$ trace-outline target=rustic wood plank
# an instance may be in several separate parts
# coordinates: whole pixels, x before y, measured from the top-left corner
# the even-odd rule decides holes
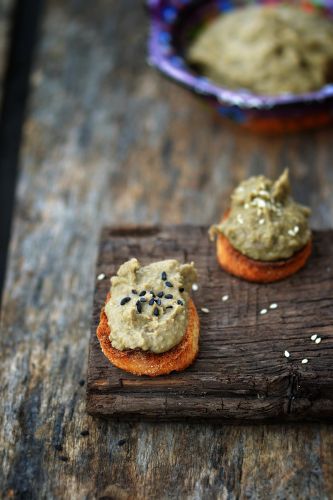
[[[232,426],[109,422],[87,416],[85,406],[85,386],[78,383],[85,378],[98,237],[102,225],[116,223],[185,223],[208,224],[216,220],[227,206],[227,196],[238,181],[249,175],[262,172],[275,177],[287,163],[291,168],[294,189],[299,200],[312,206],[314,228],[330,227],[333,214],[332,129],[286,137],[257,137],[221,123],[198,99],[158,76],[145,63],[146,21],[140,3],[133,0],[81,0],[77,1],[49,0],[36,65],[36,80],[26,124],[21,170],[1,320],[1,377],[3,390],[0,412],[1,491],[18,498],[254,498],[297,498],[330,499],[333,491],[333,436],[331,427],[324,424],[293,426]]]
[[[192,418],[215,419],[235,422],[252,421],[333,419],[333,232],[315,232],[313,255],[305,268],[290,279],[269,285],[259,285],[236,279],[220,270],[216,260],[215,246],[208,239],[208,227],[184,226],[157,227],[149,229],[103,229],[96,272],[105,274],[105,280],[96,280],[87,382],[87,406],[89,413],[126,419],[141,418],[151,420],[179,420]],[[183,372],[153,379],[128,374],[112,366],[102,352],[96,334],[100,310],[109,289],[109,277],[115,274],[119,265],[132,256],[136,256],[143,264],[166,258],[177,258],[182,262],[195,261],[199,277],[199,291],[192,296],[199,313],[201,327],[200,350],[196,363]],[[317,345],[309,338],[315,333],[323,340]],[[270,303],[278,303],[277,310],[269,310]],[[229,301],[222,303],[221,296],[229,294]],[[201,313],[201,307],[209,307],[209,314]],[[262,308],[269,309],[266,315],[259,315]],[[292,355],[288,360],[284,356],[285,349]],[[302,365],[301,360],[307,358],[308,364]]]

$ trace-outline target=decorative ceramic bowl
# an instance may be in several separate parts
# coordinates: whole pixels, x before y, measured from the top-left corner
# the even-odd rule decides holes
[[[184,55],[186,48],[197,32],[204,24],[221,13],[253,3],[266,4],[276,4],[281,2],[276,0],[266,1],[226,0],[208,0],[204,1],[182,0],[147,0],[151,21],[148,48],[148,54],[149,62],[168,77],[191,90],[213,105],[221,115],[255,131],[262,132],[283,132],[315,127],[325,125],[333,121],[333,84],[328,84],[317,91],[300,94],[283,94],[274,96],[260,95],[243,89],[233,90],[220,86],[197,72],[187,64]],[[318,0],[311,1],[289,2],[299,4],[302,8],[314,10],[319,8],[327,16],[333,17],[333,0]]]

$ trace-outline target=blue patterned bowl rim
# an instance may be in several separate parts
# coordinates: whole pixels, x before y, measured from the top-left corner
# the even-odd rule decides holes
[[[147,6],[150,13],[150,27],[148,43],[148,61],[149,63],[174,80],[184,85],[199,94],[213,98],[222,103],[245,108],[271,108],[286,105],[322,103],[328,99],[333,97],[333,84],[328,84],[317,91],[299,94],[283,94],[275,96],[271,96],[256,94],[245,89],[233,90],[218,85],[203,76],[194,74],[186,65],[180,66],[174,63],[172,59],[163,53],[159,40],[159,36],[164,30],[160,12],[161,4],[161,0],[146,0]],[[325,7],[333,11],[333,0],[326,0]],[[183,2],[183,7],[186,7],[191,1]]]

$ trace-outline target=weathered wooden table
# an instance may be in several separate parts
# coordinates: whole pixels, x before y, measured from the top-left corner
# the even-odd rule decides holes
[[[33,83],[21,154],[21,167],[1,318],[1,427],[0,434],[2,495],[11,498],[222,498],[295,498],[328,499],[333,497],[333,428],[325,424],[260,426],[237,426],[110,422],[89,417],[85,410],[85,380],[95,261],[100,228],[105,223],[209,223],[216,220],[227,205],[227,198],[233,186],[246,176],[263,172],[274,178],[286,164],[290,166],[296,198],[313,207],[313,227],[320,228],[331,226],[333,213],[333,129],[282,137],[257,137],[223,123],[195,97],[161,78],[145,64],[146,20],[139,1],[48,0],[33,78]]]

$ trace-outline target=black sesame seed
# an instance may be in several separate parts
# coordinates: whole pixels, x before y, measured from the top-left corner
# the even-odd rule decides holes
[[[162,280],[165,281],[167,279],[167,275],[165,271],[163,271],[161,275]]]
[[[166,280],[165,285],[168,287],[173,287],[173,284],[171,282],[167,281]]]
[[[142,305],[139,299],[136,303],[137,312],[140,313],[142,312]]]
[[[84,378],[83,380],[82,378],[79,382],[79,384],[81,387],[84,386],[85,382]]]
[[[173,295],[171,294],[166,294],[165,297],[165,299],[172,299],[173,297]]]
[[[164,293],[163,291],[160,292],[156,295],[161,298],[163,297]]]
[[[183,305],[183,301],[179,299],[177,300],[177,304],[182,305]]]
[[[124,305],[130,301],[132,299],[129,297],[125,297],[120,301],[120,305]]]
[[[89,435],[89,430],[84,430],[80,432],[80,435],[84,437]]]
[[[144,297],[140,297],[140,302],[145,302],[148,300]]]
[[[149,301],[149,305],[151,306],[154,305],[155,301],[154,297],[153,299],[152,297]]]
[[[165,308],[168,309],[174,308],[172,307],[174,306],[170,305]]]
[[[161,299],[159,298],[154,300],[156,301],[156,302],[160,307],[161,305]]]
[[[63,450],[63,446],[60,444],[56,444],[55,443],[54,448],[56,451],[61,451]]]
[[[158,307],[155,307],[153,313],[155,316],[159,316],[159,311]]]
[[[66,456],[59,456],[59,459],[64,462],[68,462],[69,458]]]
[[[140,292],[139,295],[140,297],[145,295],[146,293],[146,291],[144,290]]]
[[[184,292],[184,288],[182,287],[180,287],[179,290],[180,293]]]
[[[120,439],[117,444],[119,445],[117,446],[122,446],[126,443],[126,439]]]
[[[133,289],[132,290],[132,294],[137,294],[138,293],[137,290]]]

